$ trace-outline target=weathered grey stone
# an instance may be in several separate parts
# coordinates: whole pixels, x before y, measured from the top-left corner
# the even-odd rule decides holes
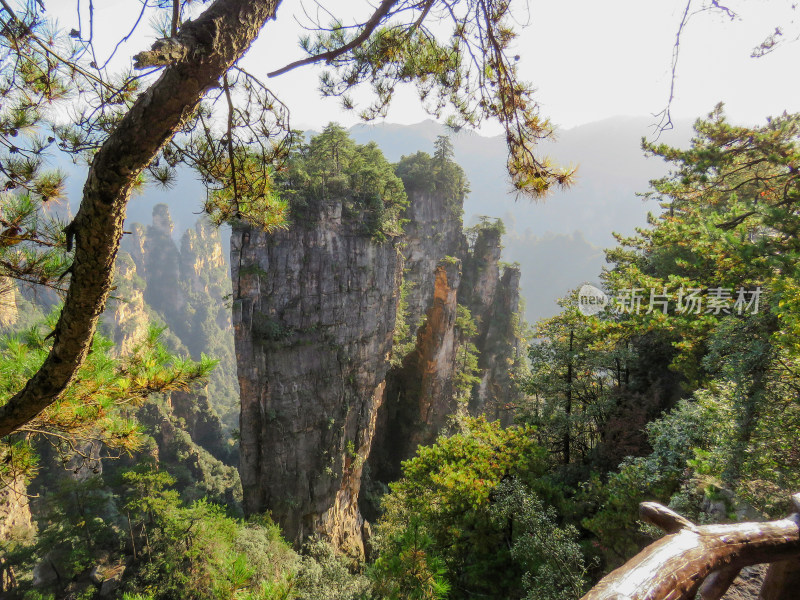
[[[511,424],[511,408],[521,397],[521,392],[513,379],[513,365],[525,360],[526,341],[519,336],[521,331],[520,320],[520,269],[516,266],[507,266],[503,270],[494,291],[491,303],[483,312],[479,327],[480,333],[475,343],[480,352],[478,365],[480,370],[481,383],[476,387],[470,400],[469,409],[471,414],[487,414],[490,418],[499,419],[505,424]]]
[[[522,349],[515,330],[519,299],[519,270],[509,266],[500,274],[500,231],[489,227],[468,244],[459,213],[437,194],[412,193],[402,243],[378,243],[362,235],[359,221],[343,222],[340,202],[327,203],[314,223],[270,235],[236,227],[230,240],[234,286],[233,317],[242,405],[240,470],[247,512],[271,511],[289,539],[299,544],[313,533],[324,533],[336,546],[362,553],[365,529],[359,506],[363,463],[369,460],[371,483],[391,481],[399,476],[401,461],[413,455],[418,445],[432,443],[458,407],[453,382],[458,341],[455,326],[458,303],[468,307],[477,320],[481,386],[473,392],[472,411],[502,418],[502,405],[512,401],[515,388],[508,369]],[[401,278],[406,279],[409,352],[389,364]],[[373,502],[362,508],[375,515]]]
[[[500,228],[491,226],[480,229],[470,243],[461,228],[461,221],[438,195],[411,194],[405,248],[406,265],[404,276],[406,282],[408,307],[407,318],[416,339],[414,349],[387,375],[387,396],[379,412],[376,439],[368,465],[371,477],[385,484],[401,476],[401,461],[412,457],[420,444],[431,444],[446,427],[450,417],[457,409],[453,379],[457,369],[455,331],[456,304],[469,308],[479,332],[474,340],[477,349],[480,383],[472,392],[469,404],[470,414],[485,414],[492,419],[508,420],[506,407],[516,401],[519,393],[510,375],[511,367],[523,356],[522,340],[518,339],[519,269],[513,266],[500,270],[501,240]],[[364,506],[365,511],[371,518],[377,515],[376,507]]]
[[[437,264],[447,256],[462,258],[467,250],[467,242],[463,232],[460,211],[454,211],[441,196],[435,193],[414,192],[409,195],[409,205],[404,218],[409,219],[405,225],[404,246],[403,253],[405,260],[404,277],[410,284],[407,291],[408,312],[406,317],[414,335],[433,302],[434,290]]]
[[[358,507],[361,471],[371,447],[377,410],[383,396],[383,382],[389,363],[402,259],[394,241],[379,243],[361,233],[360,222],[343,222],[340,202],[327,203],[319,220],[313,227],[298,226],[271,234],[236,227],[230,240],[234,286],[234,326],[242,404],[240,470],[247,513],[270,511],[289,539],[298,544],[314,533],[323,533],[338,547],[362,554],[361,532],[363,523]]]

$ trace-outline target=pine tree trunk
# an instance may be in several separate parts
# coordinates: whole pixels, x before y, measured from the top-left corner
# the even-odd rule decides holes
[[[195,21],[187,22],[181,29],[176,40],[170,40],[171,47],[180,49],[171,54],[181,58],[166,67],[158,80],[140,96],[94,157],[84,189],[80,208],[67,233],[74,238],[75,252],[70,285],[61,316],[55,329],[52,350],[42,366],[21,391],[0,408],[0,437],[7,435],[35,417],[57,399],[71,381],[88,353],[99,316],[103,311],[112,283],[114,263],[121,239],[126,208],[134,182],[191,113],[209,89],[219,86],[219,79],[246,51],[268,19],[274,17],[281,0],[217,0]],[[137,58],[139,66],[158,64],[158,52],[141,53]]]

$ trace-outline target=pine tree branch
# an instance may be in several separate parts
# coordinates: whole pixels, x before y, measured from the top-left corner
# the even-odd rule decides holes
[[[266,75],[271,78],[285,73],[301,66],[312,64],[323,61],[329,62],[334,59],[350,51],[365,42],[391,10],[392,6],[396,4],[397,0],[383,0],[381,4],[366,23],[360,33],[350,42],[338,48],[302,59],[293,62],[279,69]]]
[[[138,176],[179,129],[188,115],[195,110],[205,93],[218,85],[221,77],[244,54],[268,19],[273,18],[281,0],[217,0],[195,21],[185,23],[180,35],[190,37],[194,42],[193,52],[165,69],[160,78],[140,96],[94,156],[85,185],[80,208],[69,229],[75,235],[75,253],[70,287],[56,328],[51,352],[39,370],[16,395],[0,408],[0,438],[10,434],[35,417],[57,399],[73,379],[88,353],[98,320],[110,292],[115,260],[119,247],[127,203]]]

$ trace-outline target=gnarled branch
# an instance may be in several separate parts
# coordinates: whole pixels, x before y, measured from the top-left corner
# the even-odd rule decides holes
[[[0,408],[0,437],[8,435],[32,419],[58,398],[72,380],[87,354],[100,316],[110,291],[115,260],[122,234],[127,203],[137,178],[195,109],[206,92],[219,84],[220,78],[246,51],[268,19],[273,18],[281,0],[216,0],[196,21],[184,23],[178,38],[193,41],[192,52],[166,68],[159,79],[139,97],[94,157],[84,188],[81,206],[71,226],[75,236],[75,253],[70,287],[55,331],[52,350],[40,369],[28,382],[25,387]]]

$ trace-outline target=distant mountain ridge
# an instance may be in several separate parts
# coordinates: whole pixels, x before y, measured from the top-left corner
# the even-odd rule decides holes
[[[421,150],[431,153],[437,135],[450,135],[456,159],[470,179],[471,191],[465,203],[464,223],[474,223],[480,215],[503,218],[506,228],[504,260],[520,262],[522,274],[522,294],[526,301],[526,317],[530,322],[558,313],[556,300],[585,281],[596,281],[605,263],[603,249],[614,244],[613,232],[631,236],[637,227],[645,226],[648,211],[658,211],[658,206],[641,201],[635,194],[647,192],[649,180],[666,175],[669,166],[660,161],[646,158],[641,148],[641,138],[652,133],[650,117],[615,117],[558,132],[557,140],[542,143],[537,150],[542,155],[550,155],[557,163],[578,165],[577,181],[571,189],[555,191],[543,201],[534,203],[525,198],[517,198],[511,190],[506,171],[506,147],[502,136],[484,137],[470,131],[451,133],[442,125],[430,120],[407,126],[388,124],[353,126],[349,133],[359,143],[375,141],[390,161]],[[659,141],[680,146],[687,145],[691,132],[690,121],[678,121],[673,130],[663,133]]]
[[[394,161],[420,150],[433,153],[433,143],[438,135],[451,135],[456,160],[464,169],[470,181],[471,191],[465,203],[464,224],[476,223],[478,215],[503,218],[507,228],[505,260],[521,263],[523,296],[527,299],[526,317],[531,321],[555,314],[558,309],[555,300],[586,280],[595,280],[604,264],[602,249],[613,244],[612,231],[628,235],[646,223],[647,210],[658,210],[655,206],[643,202],[635,194],[647,191],[649,180],[667,174],[667,165],[654,159],[646,160],[640,147],[642,136],[652,134],[651,117],[615,117],[560,131],[556,140],[540,144],[538,151],[563,164],[578,164],[577,184],[567,190],[554,192],[544,201],[535,203],[511,194],[505,167],[506,149],[502,136],[485,137],[471,131],[450,132],[442,125],[430,120],[413,125],[381,124],[360,124],[349,129],[350,136],[358,143],[375,141],[389,160]],[[206,190],[189,170],[179,173],[176,185],[170,190],[151,185],[134,195],[128,207],[128,221],[149,222],[154,205],[168,202],[176,231],[187,230],[196,222]],[[58,165],[68,173],[67,190],[73,210],[77,210],[87,167],[63,163]],[[687,121],[679,121],[673,130],[665,133],[660,140],[675,145],[687,145],[692,125]],[[226,229],[222,234],[226,247],[229,234]]]
[[[471,183],[471,192],[465,205],[465,222],[479,215],[502,217],[507,213],[513,214],[517,229],[523,232],[529,229],[537,236],[548,233],[569,234],[579,230],[593,244],[606,245],[614,241],[610,232],[632,233],[635,227],[644,224],[648,207],[634,197],[636,192],[646,192],[649,180],[666,174],[667,169],[663,163],[645,158],[641,149],[641,138],[652,133],[652,119],[645,117],[614,117],[608,119],[560,131],[556,139],[544,142],[537,148],[540,155],[552,157],[556,162],[578,166],[577,182],[571,189],[554,192],[542,202],[534,203],[524,198],[516,198],[509,184],[505,167],[507,150],[502,136],[484,137],[472,131],[449,132],[444,126],[431,120],[408,126],[390,124],[356,125],[349,130],[351,135],[359,144],[375,140],[389,160],[396,161],[402,156],[421,150],[431,152],[437,135],[450,135],[455,150],[455,159],[466,171]],[[678,121],[674,130],[662,134],[660,141],[678,145],[687,144],[691,130],[691,122]]]

